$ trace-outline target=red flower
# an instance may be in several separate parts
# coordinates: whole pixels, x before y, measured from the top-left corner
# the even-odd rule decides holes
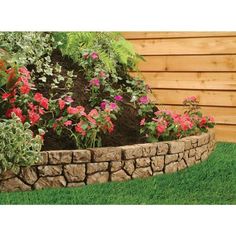
[[[49,104],[48,103],[48,99],[43,97],[40,102],[39,105],[40,103],[40,107],[41,105],[44,109],[48,110]]]
[[[76,107],[71,107],[70,105],[67,109],[68,114],[77,114],[79,111],[80,110]]]
[[[11,118],[11,117],[13,113],[18,117],[19,117],[22,123],[24,123],[24,122],[26,118],[22,113],[22,110],[19,108],[10,108],[12,109],[8,109],[5,115],[6,115],[7,118]]]
[[[204,126],[207,122],[207,118],[206,117],[202,117],[200,121],[200,127]]]
[[[143,118],[140,122],[140,126],[146,125],[145,124],[145,118]]]
[[[42,94],[37,92],[36,94],[35,92],[34,99],[36,102],[40,102],[43,97],[43,95]]]
[[[60,110],[63,110],[65,106],[66,102],[65,104],[65,101],[60,98],[58,101]]]
[[[29,85],[30,84],[25,84],[21,86],[20,89],[21,94],[28,94],[29,93],[31,89]]]
[[[72,123],[72,121],[70,120],[66,120],[68,121],[64,122],[65,127],[66,126],[70,126]]]
[[[99,115],[98,111],[96,109],[92,109],[89,113],[88,116],[94,117],[98,117]]]
[[[11,95],[11,93],[3,93],[2,96],[3,101],[4,100],[9,98]]]
[[[38,122],[40,118],[40,115],[36,113],[36,112],[32,110],[28,110],[29,119],[32,126]]]
[[[86,133],[82,127],[82,123],[80,122],[78,123],[77,124],[75,127],[76,132],[81,134],[83,136],[87,135],[86,134]]]

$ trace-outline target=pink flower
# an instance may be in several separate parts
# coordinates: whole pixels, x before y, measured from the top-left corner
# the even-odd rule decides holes
[[[58,101],[60,110],[63,110],[65,106],[66,102],[65,104],[65,101],[60,98],[59,99]]]
[[[67,109],[68,114],[77,114],[79,111],[80,110],[76,107],[71,107],[70,105]]]
[[[27,67],[21,67],[18,69],[19,73],[20,73],[26,76],[27,77],[28,77],[30,76],[30,72],[25,68]]]
[[[140,126],[144,126],[145,124],[145,118],[143,118],[140,122]]]
[[[89,113],[88,116],[94,117],[98,117],[99,115],[98,111],[96,109],[92,109]]]
[[[157,131],[159,135],[165,132],[166,128],[166,126],[162,124],[158,124],[156,128]]]
[[[100,80],[96,77],[91,80],[90,81],[90,86],[94,86],[99,87],[100,85]]]
[[[149,102],[149,100],[147,96],[143,96],[139,98],[139,102],[142,104],[148,104]]]
[[[100,107],[103,111],[106,107],[107,103],[108,102],[105,101],[101,102]]]
[[[66,96],[64,99],[65,102],[70,103],[74,102],[74,100],[70,97],[72,96]]]
[[[210,122],[214,123],[215,121],[214,117],[212,116],[210,116],[208,117]]]
[[[117,109],[118,107],[116,103],[110,103],[110,110],[112,111]]]
[[[98,54],[96,52],[92,52],[90,56],[93,60],[95,60],[99,58]]]
[[[66,126],[70,126],[72,123],[72,121],[70,120],[66,120],[68,121],[64,122],[65,127]]]
[[[99,77],[104,78],[106,77],[106,75],[104,71],[100,71],[99,73]]]
[[[122,101],[123,99],[124,98],[120,95],[116,95],[115,97],[114,95],[114,99],[117,101]]]
[[[197,97],[195,96],[188,96],[190,97],[186,97],[184,100],[184,102],[196,102],[197,101]]]
[[[80,122],[78,123],[77,124],[75,127],[76,132],[81,134],[83,136],[87,135],[86,134],[86,133],[82,127],[82,123]]]

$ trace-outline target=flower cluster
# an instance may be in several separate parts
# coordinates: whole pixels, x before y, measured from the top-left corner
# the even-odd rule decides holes
[[[49,109],[48,100],[47,98],[43,97],[43,95],[39,93],[33,93],[34,85],[31,81],[30,72],[24,67],[20,67],[17,71],[15,68],[11,68],[6,71],[7,75],[8,73],[6,90],[1,95],[1,106],[5,112],[5,118],[11,118],[13,113],[20,118],[23,123],[27,121],[33,126],[39,123],[42,115]]]
[[[54,130],[59,136],[64,131],[68,131],[75,140],[78,147],[92,147],[101,145],[101,133],[112,133],[114,126],[112,119],[116,119],[115,114],[120,109],[116,103],[103,100],[103,106],[101,103],[101,108],[97,107],[88,112],[86,112],[84,107],[79,105],[76,106],[72,97],[66,95],[53,100],[45,97],[35,89],[35,85],[31,82],[30,73],[25,67],[21,67],[17,70],[13,69],[12,68],[6,71],[8,76],[8,81],[11,86],[2,91],[0,104],[6,118],[12,118],[13,114],[20,118],[22,123],[29,122],[32,129],[35,126],[41,130],[40,133],[42,136],[50,129]],[[120,101],[122,97],[118,96],[116,99]]]
[[[78,147],[92,147],[101,145],[101,133],[110,133],[114,130],[114,125],[111,118],[115,118],[115,112],[117,112],[117,107],[112,109],[108,105],[103,109],[98,108],[98,107],[86,112],[84,106],[72,106],[73,99],[67,95],[66,97],[62,98],[52,101],[51,107],[52,107],[51,111],[56,115],[50,120],[51,128],[59,135],[64,131],[68,131],[75,140]]]
[[[207,132],[207,128],[213,128],[215,123],[214,122],[214,118],[207,116],[203,116],[200,111],[193,112],[192,107],[192,103],[197,103],[195,96],[190,98],[185,99],[184,103],[190,102],[190,110],[189,110],[183,114],[180,114],[172,111],[166,110],[162,110],[155,112],[153,117],[147,121],[145,117],[140,121],[141,133],[144,133],[149,141],[168,140],[178,139],[179,138],[204,132]]]

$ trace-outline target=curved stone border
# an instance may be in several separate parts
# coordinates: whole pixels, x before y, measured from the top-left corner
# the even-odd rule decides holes
[[[107,147],[82,150],[62,151],[52,151],[42,152],[42,160],[36,165],[29,167],[22,167],[17,175],[10,172],[6,172],[0,176],[0,191],[11,191],[39,189],[53,187],[76,187],[96,183],[104,183],[110,181],[123,181],[138,178],[143,178],[157,175],[165,173],[170,173],[178,171],[207,159],[209,154],[213,149],[215,145],[215,135],[213,131],[197,136],[191,136],[175,141],[141,144],[116,147]]]

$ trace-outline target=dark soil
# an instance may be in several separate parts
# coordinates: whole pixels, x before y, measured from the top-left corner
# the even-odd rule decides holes
[[[139,121],[137,110],[128,104],[128,98],[124,98],[121,107],[121,112],[118,116],[116,121],[113,122],[115,126],[114,131],[110,134],[106,134],[102,136],[102,146],[118,146],[132,144],[142,143],[145,141],[145,137],[142,137],[139,132]],[[86,89],[89,83],[85,79],[81,69],[69,58],[65,57],[61,55],[60,51],[55,51],[52,55],[52,62],[54,63],[58,62],[62,67],[62,76],[66,74],[67,70],[73,70],[78,75],[73,81],[74,85],[70,92],[74,92],[73,93],[74,104],[81,105],[85,107],[88,112],[91,108],[88,101],[90,96]],[[43,150],[70,149],[75,149],[76,147],[74,140],[70,138],[69,134],[63,133],[60,137],[56,135],[56,133],[51,130],[45,135]],[[50,78],[47,82],[42,85],[40,82],[35,81],[37,87],[42,94],[47,98],[49,94],[50,82]],[[66,92],[63,82],[57,90],[55,97],[58,97]]]

